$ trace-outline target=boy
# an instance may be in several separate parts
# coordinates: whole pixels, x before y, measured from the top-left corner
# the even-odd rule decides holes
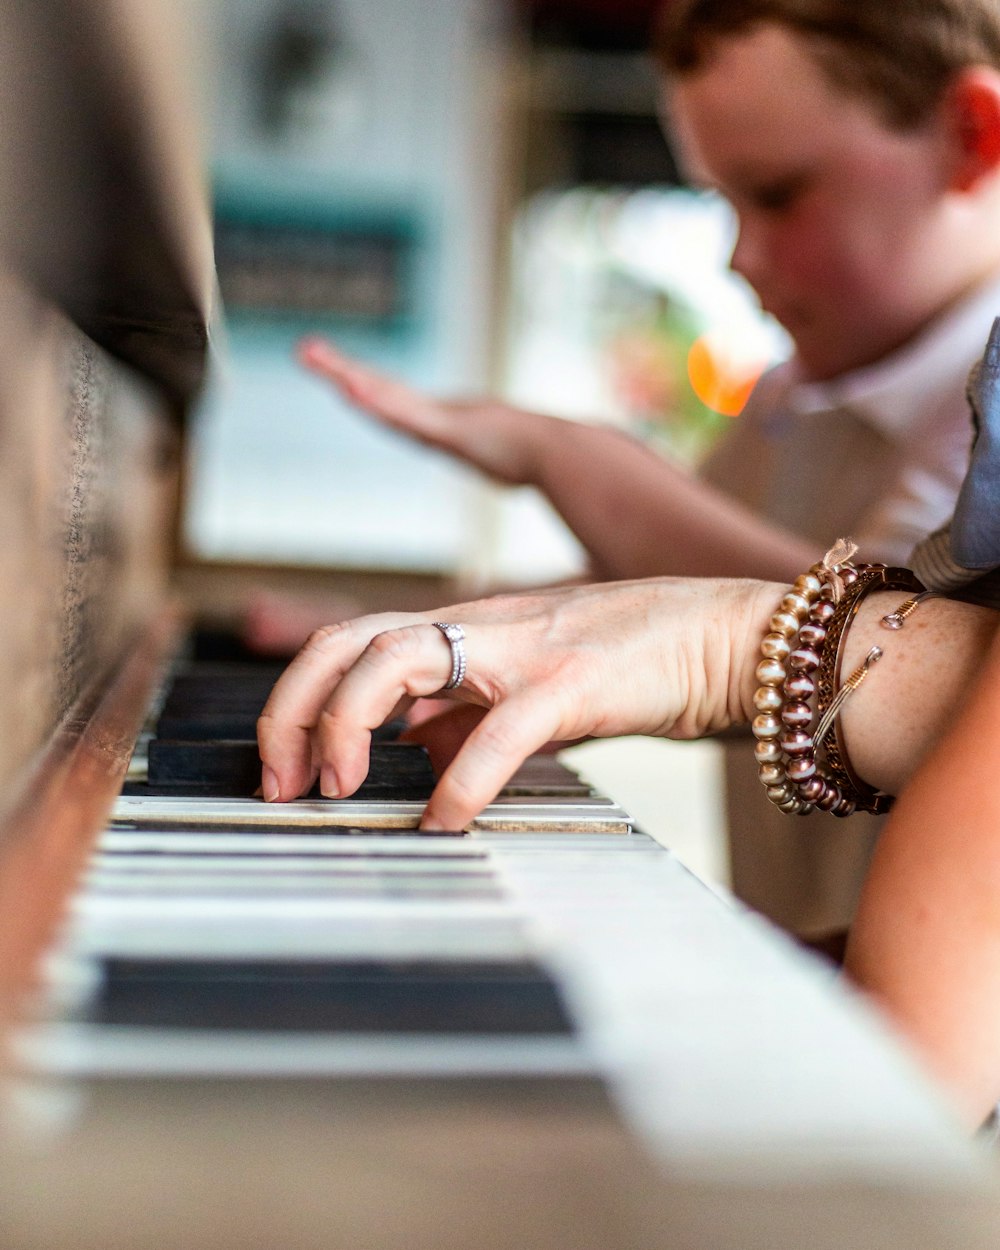
[[[315,342],[304,347],[302,358],[378,419],[465,460],[503,482],[533,484],[544,492],[587,548],[598,577],[625,578],[669,574],[790,579],[841,533],[854,536],[864,558],[903,563],[915,543],[950,515],[971,443],[964,384],[1000,304],[1000,9],[988,0],[674,0],[657,41],[672,125],[691,175],[723,192],[737,210],[739,234],[732,261],[795,341],[794,358],[761,379],[745,412],[697,480],[617,432],[529,414],[496,403],[446,404],[417,395]],[[769,818],[744,744],[734,744],[727,760],[734,887],[741,898],[810,938],[848,925],[876,823],[860,816],[844,824]]]

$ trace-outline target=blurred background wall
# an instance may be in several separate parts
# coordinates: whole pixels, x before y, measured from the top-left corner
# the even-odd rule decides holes
[[[196,554],[225,560],[437,570],[455,563],[467,512],[465,476],[346,415],[292,360],[295,341],[306,330],[331,333],[345,348],[427,387],[482,385],[491,333],[503,151],[505,61],[511,41],[510,13],[485,0],[206,0],[212,125],[210,133],[221,291],[227,315],[226,340],[193,446],[188,541]]]
[[[547,510],[521,492],[499,494],[438,456],[371,427],[294,364],[294,343],[306,331],[327,333],[346,349],[421,386],[445,393],[500,392],[521,403],[561,414],[618,422],[687,460],[696,462],[738,408],[747,382],[782,345],[766,333],[740,285],[725,274],[732,224],[720,202],[683,190],[659,121],[655,74],[646,52],[651,3],[474,0],[203,0],[206,35],[204,62],[220,280],[227,322],[213,382],[192,440],[185,544],[195,560],[455,576],[479,586],[495,580],[540,580],[580,569],[580,554]],[[700,376],[691,377],[694,340],[701,340]]]

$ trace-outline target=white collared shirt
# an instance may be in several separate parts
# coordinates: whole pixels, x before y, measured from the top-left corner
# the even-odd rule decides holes
[[[965,385],[971,365],[980,357],[993,320],[1000,309],[999,276],[980,287],[941,316],[911,342],[878,363],[821,383],[801,382],[794,359],[775,368],[762,378],[734,429],[704,466],[703,476],[771,520],[826,548],[838,536],[849,535],[860,545],[859,558],[905,564],[915,544],[949,518],[968,464],[972,432]]]
[[[1000,276],[949,310],[906,346],[879,363],[819,385],[801,382],[792,361],[765,374],[731,433],[704,468],[704,476],[774,522],[815,543],[818,556],[839,536],[849,536],[859,543],[859,558],[908,565],[914,544],[951,517],[969,459],[973,428],[965,391],[970,366],[981,357],[995,313],[1000,312]],[[791,821],[762,799],[750,740],[724,745],[729,834],[734,888],[743,899],[791,929],[812,936],[848,926],[882,818],[859,815],[840,823],[819,812]]]

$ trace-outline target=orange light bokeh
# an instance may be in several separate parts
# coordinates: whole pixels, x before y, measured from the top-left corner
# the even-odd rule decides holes
[[[767,364],[761,360],[737,360],[731,352],[727,352],[716,336],[708,333],[698,337],[689,349],[687,364],[690,383],[699,400],[712,410],[726,416],[736,417],[741,413],[752,390]]]

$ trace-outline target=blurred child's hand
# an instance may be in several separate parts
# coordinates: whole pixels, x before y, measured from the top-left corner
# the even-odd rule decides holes
[[[531,484],[535,481],[537,457],[536,432],[554,419],[523,411],[494,400],[442,401],[425,395],[341,353],[324,340],[310,337],[299,344],[298,357],[302,364],[335,385],[346,398],[374,419],[427,445],[446,452],[496,480],[513,485]]]

